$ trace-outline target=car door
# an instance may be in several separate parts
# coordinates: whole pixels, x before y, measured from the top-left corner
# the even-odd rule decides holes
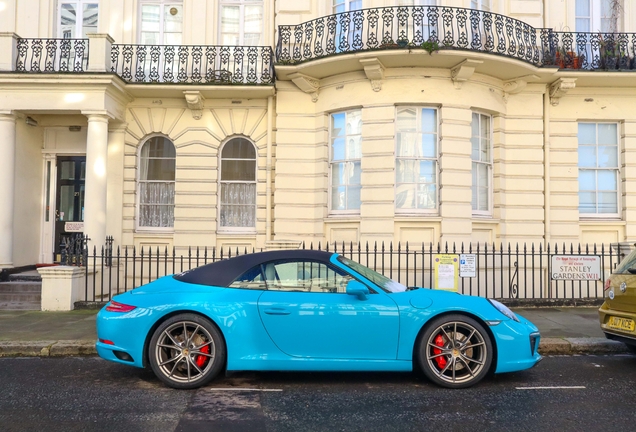
[[[399,328],[399,315],[397,305],[387,294],[372,285],[370,294],[360,297],[346,293],[347,282],[353,279],[350,275],[328,263],[302,260],[285,260],[264,264],[262,269],[268,289],[258,299],[258,310],[267,333],[279,349],[290,356],[309,358],[338,359],[362,359],[387,360],[396,358]]]

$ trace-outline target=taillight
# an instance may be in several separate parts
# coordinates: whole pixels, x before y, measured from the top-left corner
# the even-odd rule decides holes
[[[604,288],[604,290],[608,290],[610,287],[611,283],[611,279],[608,278],[605,283]]]
[[[137,306],[133,306],[120,303],[115,301],[111,301],[106,307],[106,311],[115,312],[129,312],[137,308],[135,307]]]

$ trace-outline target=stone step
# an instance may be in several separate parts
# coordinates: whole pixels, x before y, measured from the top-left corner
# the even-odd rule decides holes
[[[0,302],[7,301],[13,302],[14,301],[41,301],[41,293],[37,292],[19,293],[12,292],[4,293],[0,292]]]
[[[9,310],[41,310],[41,301],[14,301],[10,302],[4,301],[0,299],[0,310],[6,311]]]
[[[30,271],[19,273],[12,274],[8,276],[8,281],[16,281],[37,282],[41,282],[41,277],[37,270]]]
[[[22,292],[27,293],[41,293],[42,286],[41,283],[28,282],[24,281],[13,281],[11,282],[0,282],[0,293],[18,293]]]
[[[25,281],[0,282],[0,310],[41,310],[41,296],[42,286],[41,282]]]

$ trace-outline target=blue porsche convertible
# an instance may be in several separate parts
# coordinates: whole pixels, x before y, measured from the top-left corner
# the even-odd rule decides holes
[[[139,367],[150,366],[158,378],[170,387],[188,389],[203,386],[223,371],[407,371],[420,368],[430,380],[444,387],[462,388],[477,384],[486,374],[519,371],[533,367],[541,358],[537,351],[540,335],[535,326],[497,301],[428,289],[407,287],[343,256],[323,251],[286,250],[248,254],[202,266],[180,274],[164,277],[113,298],[97,315],[97,351],[103,359]]]

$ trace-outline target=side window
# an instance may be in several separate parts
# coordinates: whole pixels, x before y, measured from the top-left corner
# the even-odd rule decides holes
[[[328,266],[322,263],[307,261],[280,261],[265,264],[263,267],[268,290],[309,292],[322,293],[346,293],[346,283],[353,278],[341,270]]]
[[[240,276],[233,282],[228,286],[231,288],[240,288],[247,289],[264,290],[268,288],[263,277],[260,265],[247,271],[247,272]]]

